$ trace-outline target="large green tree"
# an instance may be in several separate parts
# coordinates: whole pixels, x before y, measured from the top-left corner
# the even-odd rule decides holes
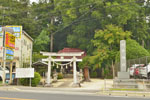
[[[148,1],[144,3],[144,0],[41,0],[37,3],[30,4],[28,0],[0,0],[0,25],[22,25],[24,30],[35,39],[34,51],[39,51],[38,47],[41,47],[40,51],[41,50],[49,51],[51,33],[54,38],[54,50],[52,51],[57,51],[65,47],[70,47],[83,49],[83,50],[87,51],[88,55],[92,55],[91,60],[92,65],[97,66],[104,64],[110,64],[111,60],[115,61],[114,60],[116,53],[119,49],[119,43],[120,39],[125,39],[129,37],[135,40],[141,45],[147,49],[149,49],[150,39],[149,41],[150,35],[149,33],[150,31],[149,5]],[[45,41],[41,41],[43,37],[45,37]],[[104,52],[103,53],[98,52]],[[99,64],[96,63],[99,62]]]
[[[56,10],[60,12],[61,14],[61,23],[59,28],[57,34],[62,34],[64,33],[64,35],[61,35],[63,42],[66,38],[67,42],[67,45],[70,47],[80,48],[87,51],[90,50],[94,46],[91,46],[90,40],[92,40],[94,36],[94,31],[97,29],[104,29],[106,25],[113,24],[123,28],[123,30],[128,30],[132,32],[134,32],[134,34],[139,33],[135,36],[138,37],[141,38],[139,41],[139,43],[142,38],[143,40],[145,35],[147,34],[146,30],[148,29],[144,26],[145,28],[140,27],[140,26],[137,20],[136,21],[134,20],[133,19],[140,15],[140,11],[143,11],[142,6],[141,8],[142,3],[136,0],[104,0],[106,1],[100,0],[84,0],[80,1],[74,0],[55,0]],[[137,25],[139,25],[139,31],[135,31],[132,27],[132,29],[130,29],[131,26],[134,27],[133,23],[130,27],[130,21],[134,21]],[[142,34],[143,38],[140,36],[138,35]],[[131,37],[135,38],[136,37],[134,36]],[[144,24],[144,21],[141,23]],[[142,33],[140,32],[145,31]]]
[[[92,58],[94,62],[93,64],[99,65],[97,66],[95,67],[101,67],[103,63],[104,64],[111,64],[113,60],[114,63],[115,61],[115,60],[117,53],[119,50],[120,40],[125,40],[129,38],[130,38],[131,32],[125,31],[123,31],[123,29],[114,25],[108,25],[107,24],[106,29],[102,30],[97,30],[95,34],[94,39],[92,41],[93,43],[96,48],[95,52],[94,53],[92,57],[91,55],[91,60]]]
[[[127,59],[134,59],[142,57],[150,56],[149,52],[144,48],[143,47],[139,45],[140,44],[135,41],[136,40],[129,39],[126,41],[126,46],[127,44],[126,49]]]
[[[49,45],[50,40],[49,42],[49,36],[46,30],[42,30],[42,31],[39,36],[35,39],[34,43],[34,47],[35,51],[34,49],[35,52],[45,51],[49,51],[49,49],[47,45]],[[46,49],[46,47],[47,47],[47,48]]]

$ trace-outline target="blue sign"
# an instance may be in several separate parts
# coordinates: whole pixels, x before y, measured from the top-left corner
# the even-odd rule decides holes
[[[14,55],[14,51],[12,50],[6,49],[6,54],[13,55]]]
[[[2,32],[2,27],[0,27],[0,32]]]
[[[0,27],[0,39],[3,35],[2,30],[2,27]]]
[[[0,34],[0,38],[3,37],[3,33],[1,31]]]
[[[8,27],[14,30],[14,32],[21,32],[21,27],[17,27],[19,26],[15,27]]]
[[[20,38],[22,33],[22,26],[5,26],[8,27],[14,30],[14,35],[18,38]]]

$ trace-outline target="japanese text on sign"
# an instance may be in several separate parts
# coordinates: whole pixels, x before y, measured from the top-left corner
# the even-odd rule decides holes
[[[12,49],[15,49],[15,36],[14,35],[9,33],[9,32],[4,33],[6,34],[6,35],[5,39],[6,37],[5,42],[5,46]]]
[[[12,50],[6,49],[6,54],[13,55],[14,55],[14,51]]]
[[[34,68],[16,68],[16,78],[33,78],[34,76]]]

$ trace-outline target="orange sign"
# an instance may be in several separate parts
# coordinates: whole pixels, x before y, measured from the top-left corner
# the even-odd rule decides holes
[[[5,35],[5,46],[12,49],[15,49],[15,36],[14,35],[9,33],[10,32],[6,32]]]

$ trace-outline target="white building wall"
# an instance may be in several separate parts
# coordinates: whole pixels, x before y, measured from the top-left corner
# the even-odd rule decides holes
[[[23,37],[22,42],[22,61],[24,64],[28,64],[28,66],[23,66],[26,67],[30,67],[30,60],[32,60],[31,53],[32,55],[32,40],[26,35],[28,34],[23,34],[24,39]]]

